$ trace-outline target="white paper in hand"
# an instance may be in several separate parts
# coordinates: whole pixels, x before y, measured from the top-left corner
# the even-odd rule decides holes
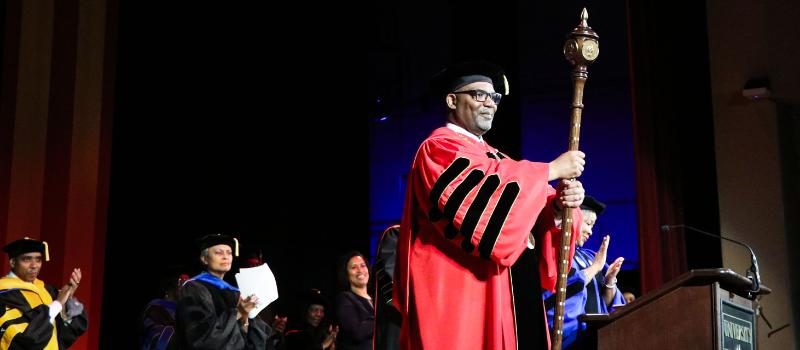
[[[255,308],[250,311],[249,318],[254,318],[266,307],[271,303],[278,299],[278,291],[274,275],[266,263],[259,266],[251,268],[241,268],[239,273],[235,275],[239,290],[244,298],[253,294],[257,296],[259,301]]]

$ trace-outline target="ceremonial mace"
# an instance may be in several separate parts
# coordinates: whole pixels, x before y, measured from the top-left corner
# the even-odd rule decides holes
[[[587,24],[588,15],[587,10],[583,7],[580,24],[569,34],[564,46],[564,54],[567,60],[573,65],[572,78],[574,84],[570,132],[568,150],[574,151],[579,149],[581,116],[583,108],[582,102],[584,86],[588,76],[587,68],[599,55],[598,36]],[[552,350],[561,350],[562,346],[564,307],[566,296],[566,287],[567,275],[571,266],[569,254],[572,231],[572,210],[564,209],[562,223],[561,249],[559,249],[558,270],[556,289],[556,299],[552,335]]]

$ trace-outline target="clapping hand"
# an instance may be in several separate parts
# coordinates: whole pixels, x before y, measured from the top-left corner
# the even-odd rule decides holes
[[[322,344],[322,348],[325,349],[330,350],[334,350],[335,348],[337,334],[338,336],[339,327],[337,326],[330,325],[328,328],[328,335]]]
[[[618,257],[613,263],[609,265],[609,267],[605,276],[605,285],[616,285],[616,277],[620,270],[624,259],[623,257]]]
[[[255,295],[251,295],[246,298],[240,297],[237,307],[239,314],[239,318],[243,318],[248,319],[250,311],[254,309],[257,305],[259,301],[258,297]]]
[[[603,239],[603,241],[591,265],[598,267],[598,272],[605,265],[607,258],[607,253],[608,247],[610,243],[610,236],[606,235]],[[616,282],[616,277],[620,270],[624,259],[623,257],[618,257],[609,267],[604,277],[606,285],[614,285]]]
[[[77,289],[80,283],[81,277],[81,272],[79,268],[75,268],[71,274],[69,282],[60,289],[57,296],[57,300],[63,305],[66,305],[66,301],[72,296]]]

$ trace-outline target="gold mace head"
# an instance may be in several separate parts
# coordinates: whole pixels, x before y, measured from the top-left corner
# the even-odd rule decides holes
[[[580,16],[580,22],[578,26],[574,28],[568,36],[564,46],[564,54],[566,58],[572,65],[581,66],[585,66],[590,64],[596,59],[599,54],[599,44],[598,40],[599,36],[588,25],[588,11],[584,7]]]
[[[588,19],[588,12],[585,7],[582,10],[580,17],[581,21],[579,25],[579,27],[588,27],[587,21]]]

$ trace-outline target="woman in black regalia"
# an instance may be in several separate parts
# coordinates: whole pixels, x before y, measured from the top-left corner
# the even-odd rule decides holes
[[[266,324],[258,318],[249,318],[249,313],[259,301],[255,296],[242,297],[238,289],[223,280],[225,274],[231,269],[234,253],[238,254],[238,243],[234,238],[217,234],[206,236],[200,239],[200,258],[207,271],[188,280],[180,289],[177,305],[177,330],[181,349],[202,350],[264,350],[266,346]]]

